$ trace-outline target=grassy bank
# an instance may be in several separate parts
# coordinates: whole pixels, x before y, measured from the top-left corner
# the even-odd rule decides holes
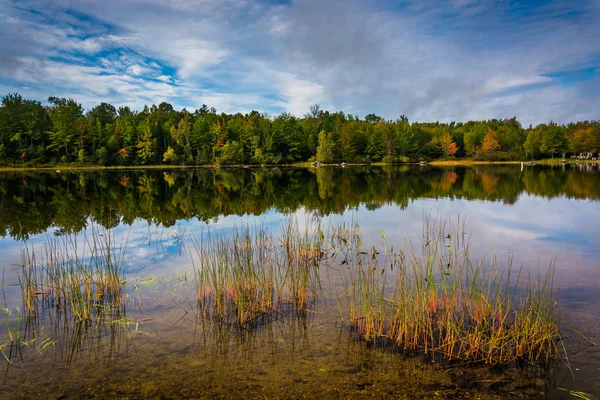
[[[517,164],[521,164],[522,161],[479,161],[471,159],[457,159],[455,160],[434,160],[428,163],[429,165],[436,166],[462,166],[485,165],[500,165]]]
[[[134,170],[157,169],[184,169],[207,168],[287,168],[291,167],[302,168],[313,168],[316,166],[309,162],[301,162],[290,164],[263,164],[211,165],[152,165],[118,166],[82,165],[71,164],[61,165],[29,166],[6,166],[0,167],[0,172],[23,171],[82,171],[105,170]],[[319,167],[362,166],[380,166],[403,165],[421,165],[425,164],[433,166],[461,166],[521,164],[521,161],[478,161],[471,159],[456,159],[454,160],[433,160],[428,162],[418,163],[385,163],[381,162],[367,163],[341,163],[319,164]],[[542,160],[537,163],[544,164],[559,163],[561,159],[555,159],[555,161],[549,160]],[[579,161],[579,163],[593,162],[590,160]],[[567,160],[567,163],[577,163],[573,160]]]
[[[600,163],[600,161],[596,160],[586,159],[573,159],[569,158],[565,159],[559,158],[552,159],[544,159],[537,161],[538,164],[545,165],[559,165],[566,164],[570,165],[585,164],[595,164]]]
[[[154,165],[132,166],[111,166],[89,165],[76,165],[66,164],[68,165],[36,166],[6,166],[0,167],[0,172],[23,171],[55,171],[59,172],[66,171],[76,171],[113,170],[134,170],[157,169],[179,169],[186,168],[184,169],[205,168],[215,168],[218,166],[212,165]]]

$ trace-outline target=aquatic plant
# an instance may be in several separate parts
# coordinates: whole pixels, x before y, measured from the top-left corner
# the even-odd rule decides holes
[[[561,337],[558,324],[559,312],[552,292],[554,265],[550,266],[544,275],[524,277],[521,269],[515,278],[511,263],[502,268],[494,256],[488,261],[473,262],[469,254],[469,242],[466,238],[464,220],[459,219],[455,225],[445,220],[436,221],[426,218],[420,246],[416,247],[407,239],[403,249],[395,251],[384,244],[381,248],[364,249],[357,230],[346,229],[335,234],[332,242],[341,255],[330,266],[340,272],[343,288],[338,297],[341,316],[347,317],[353,330],[367,340],[386,340],[397,345],[406,352],[423,353],[448,359],[493,364],[503,364],[520,362],[543,363],[560,358]]]
[[[0,324],[0,352],[10,365],[16,356],[22,359],[27,348],[33,348],[41,354],[51,347],[55,348],[57,357],[68,365],[80,355],[82,349],[87,349],[86,357],[98,359],[102,356],[110,360],[119,349],[123,338],[128,336],[128,328],[134,322],[126,318],[126,296],[124,289],[123,263],[126,245],[126,239],[117,244],[111,230],[99,231],[93,226],[88,235],[69,235],[46,238],[39,257],[33,245],[26,244],[23,249],[17,277],[22,297],[22,308],[2,307],[3,324]]]
[[[40,261],[33,246],[26,246],[22,252],[22,261],[18,277],[23,299],[23,310],[32,315],[40,313],[47,308],[54,308],[58,311],[69,314],[77,321],[92,321],[102,319],[115,312],[120,317],[125,311],[122,286],[124,282],[123,268],[122,266],[127,242],[122,240],[116,247],[114,235],[110,231],[100,232],[93,228],[90,235],[85,234],[80,238],[76,235],[49,237],[44,244]]]
[[[304,310],[316,299],[318,286],[318,270],[321,240],[319,235],[309,231],[302,233],[296,222],[290,220],[282,229],[281,238],[270,236],[264,228],[235,228],[229,233],[208,232],[192,240],[195,255],[193,259],[199,306],[203,318],[217,319],[228,324],[248,328],[260,326],[274,316],[283,315]]]

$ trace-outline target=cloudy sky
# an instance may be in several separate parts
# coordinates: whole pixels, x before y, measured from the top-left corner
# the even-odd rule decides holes
[[[224,112],[245,112],[253,110],[275,114],[287,111],[300,116],[307,112],[309,104],[318,103],[325,109],[340,110],[363,117],[372,112],[393,120],[403,114],[416,121],[458,121],[516,116],[526,125],[552,120],[560,122],[600,118],[600,0],[523,1],[509,0],[486,1],[472,0],[385,0],[365,1],[343,0],[188,0],[20,1],[0,0],[0,96],[14,92],[43,102],[49,95],[75,98],[88,109],[101,101],[138,108],[167,100],[176,107],[194,110],[204,104]]]

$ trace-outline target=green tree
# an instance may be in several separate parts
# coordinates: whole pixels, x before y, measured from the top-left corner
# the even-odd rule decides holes
[[[18,94],[9,94],[3,98],[0,107],[0,144],[3,150],[2,161],[5,163],[10,163],[17,160],[22,161],[30,160],[40,162],[45,161],[45,146],[48,141],[48,137],[47,133],[49,126],[49,120],[46,109],[37,101],[24,99]]]
[[[308,153],[308,145],[301,127],[298,123],[297,118],[288,113],[283,113],[274,120],[272,124],[272,134],[270,152],[276,157],[286,162],[293,162],[305,158]]]
[[[525,151],[527,155],[533,158],[537,157],[541,154],[542,134],[541,130],[539,127],[535,129],[530,129],[527,134],[527,138],[523,146]]]
[[[542,131],[542,137],[540,150],[544,153],[549,154],[553,158],[555,153],[562,153],[563,158],[568,148],[568,142],[566,130],[563,126],[558,126],[555,122],[551,122],[547,125],[543,126]]]
[[[526,138],[522,127],[515,117],[509,119],[505,119],[498,129],[499,137],[498,139],[503,151],[517,153],[521,151],[524,142]]]
[[[185,111],[183,118],[179,122],[176,127],[174,125],[171,129],[171,136],[175,141],[183,150],[185,158],[187,162],[193,162],[192,149],[190,140],[192,131],[192,125],[190,121],[190,114]]]
[[[110,124],[115,124],[117,117],[117,112],[114,106],[103,102],[102,103],[92,108],[86,115],[89,122],[90,127],[88,136],[89,148],[90,153],[94,154],[97,147],[105,146],[110,138],[108,133],[106,130],[106,126]],[[126,118],[125,114],[125,108],[119,115],[122,118]],[[129,109],[127,107],[126,110],[130,113]]]
[[[51,130],[49,134],[51,142],[49,148],[55,150],[60,153],[64,150],[64,155],[68,157],[70,155],[69,150],[73,148],[74,143],[77,138],[78,134],[76,126],[77,121],[83,116],[83,109],[81,105],[72,99],[49,97],[48,102],[52,104],[49,110],[49,115],[52,126]]]
[[[137,153],[138,158],[141,164],[147,164],[151,163],[155,156],[156,140],[153,135],[151,127],[149,121],[146,121],[146,125],[143,133],[140,137],[140,139],[137,145],[138,152]]]
[[[318,145],[317,149],[316,160],[322,163],[329,163],[333,162],[334,158],[333,151],[333,144],[330,139],[328,134],[323,130],[318,134]]]
[[[244,159],[244,155],[242,146],[236,141],[232,141],[227,143],[222,147],[220,156],[217,158],[217,162],[221,164],[238,164],[243,163]]]
[[[411,155],[416,151],[416,142],[414,139],[414,132],[410,128],[409,119],[403,114],[396,122],[394,126],[396,137],[397,152],[400,155],[406,156]]]
[[[464,127],[464,139],[465,153],[470,156],[477,156],[481,149],[482,144],[487,132],[487,127],[485,123],[477,122],[468,122]]]

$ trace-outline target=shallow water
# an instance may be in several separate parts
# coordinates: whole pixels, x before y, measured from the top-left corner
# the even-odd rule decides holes
[[[506,166],[464,168],[398,167],[290,169],[244,169],[38,173],[0,173],[0,249],[4,278],[3,306],[15,313],[22,305],[17,278],[23,246],[40,251],[49,238],[91,235],[91,230],[109,229],[125,251],[126,315],[111,324],[82,327],[49,314],[36,321],[47,339],[16,348],[2,348],[12,363],[0,360],[6,371],[0,387],[1,398],[78,398],[83,397],[180,398],[184,397],[263,398],[357,398],[370,396],[380,398],[528,397],[571,398],[567,390],[582,391],[594,397],[600,396],[600,349],[589,342],[600,342],[600,239],[598,233],[600,186],[600,171],[594,166],[553,168]],[[291,215],[302,226],[335,224],[359,225],[367,246],[381,245],[383,231],[388,245],[405,246],[407,241],[418,243],[425,218],[465,218],[473,259],[492,258],[536,274],[555,262],[555,294],[562,310],[561,327],[565,335],[571,371],[562,364],[545,379],[539,376],[527,377],[515,369],[466,368],[399,355],[392,347],[364,343],[342,323],[336,297],[336,277],[326,270],[320,270],[321,290],[306,311],[274,317],[256,329],[241,331],[199,317],[192,271],[193,240],[209,231],[227,234],[234,226],[260,226],[276,235]],[[0,339],[7,336],[6,326],[2,325]]]

